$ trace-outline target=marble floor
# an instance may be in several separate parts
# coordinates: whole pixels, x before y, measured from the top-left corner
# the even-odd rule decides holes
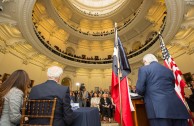
[[[114,121],[113,120],[110,124],[108,121],[101,121],[101,126],[119,126],[119,124]]]
[[[117,123],[102,123],[101,126],[119,126],[119,124]]]

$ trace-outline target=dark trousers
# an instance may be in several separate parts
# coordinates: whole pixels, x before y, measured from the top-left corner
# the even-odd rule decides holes
[[[102,113],[104,117],[112,118],[111,117],[111,109],[109,108],[102,107]]]
[[[150,125],[151,126],[189,126],[188,123],[189,122],[185,119],[162,119],[158,118],[160,119],[149,119]]]

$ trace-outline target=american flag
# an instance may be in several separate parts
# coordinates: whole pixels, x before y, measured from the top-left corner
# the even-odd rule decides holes
[[[164,43],[163,38],[160,33],[159,35],[160,45],[162,53],[162,54],[164,61],[164,65],[168,68],[172,70],[175,78],[175,90],[177,94],[184,104],[191,115],[191,112],[188,105],[185,100],[184,93],[184,88],[186,84],[184,80],[183,80],[181,76],[182,74],[182,73],[179,69],[175,62],[169,53],[169,52]],[[193,122],[192,119],[188,119],[189,126],[193,126]]]

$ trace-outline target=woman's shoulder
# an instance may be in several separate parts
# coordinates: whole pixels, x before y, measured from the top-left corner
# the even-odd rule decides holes
[[[23,91],[17,88],[18,87],[14,87],[11,89],[13,93],[14,92],[15,92],[23,94]]]
[[[23,92],[19,89],[15,87],[14,87],[12,88],[11,88],[9,92],[8,92],[6,96],[8,97],[12,95],[23,95]]]

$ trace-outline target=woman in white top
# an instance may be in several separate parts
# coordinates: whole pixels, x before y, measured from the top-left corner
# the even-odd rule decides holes
[[[91,98],[91,107],[97,107],[99,110],[100,98],[99,99],[98,95],[95,91],[94,95],[95,96]]]
[[[27,87],[30,83],[30,80],[27,73],[25,71],[21,70],[16,70],[18,71],[13,72],[8,79],[5,82],[4,81],[0,87],[0,126],[14,126],[19,125],[21,117],[21,112],[20,112],[23,102],[23,98],[26,91]]]

